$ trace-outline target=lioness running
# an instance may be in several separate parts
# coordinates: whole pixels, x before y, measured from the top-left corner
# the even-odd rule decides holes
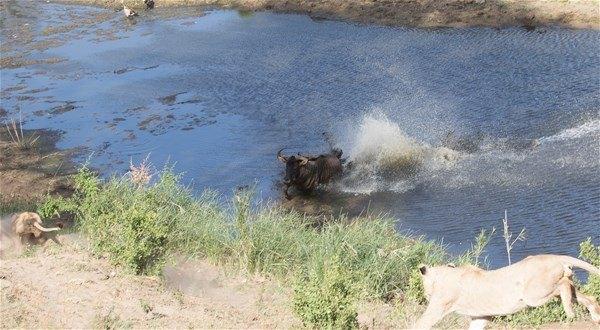
[[[425,293],[429,303],[425,312],[413,327],[421,329],[429,329],[446,315],[452,312],[471,317],[470,329],[483,329],[491,316],[506,315],[514,313],[529,306],[534,307],[540,306],[559,295],[566,313],[570,317],[574,316],[572,301],[573,297],[588,309],[594,322],[600,323],[600,307],[594,298],[578,292],[572,283],[573,267],[580,268],[594,274],[600,275],[600,270],[587,262],[569,256],[553,255],[538,255],[529,257],[512,265],[495,270],[487,271],[474,266],[455,267],[451,265],[431,267],[420,265],[419,267],[422,277]]]

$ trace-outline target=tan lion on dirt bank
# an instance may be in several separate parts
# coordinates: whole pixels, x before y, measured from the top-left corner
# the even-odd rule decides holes
[[[514,313],[529,306],[534,307],[540,306],[559,295],[566,313],[570,317],[574,316],[572,301],[573,297],[588,309],[594,322],[600,323],[600,307],[594,298],[578,292],[572,283],[573,267],[580,268],[594,274],[600,275],[600,270],[587,262],[569,256],[553,255],[538,255],[529,257],[512,265],[488,272],[475,266],[454,267],[450,265],[446,266],[428,267],[423,265],[419,267],[422,277],[425,293],[429,302],[427,309],[413,328],[429,329],[446,315],[452,312],[471,317],[470,329],[483,329],[491,316],[506,315]]]
[[[60,244],[55,235],[48,235],[52,232],[60,230],[62,227],[57,227],[47,228],[42,226],[42,219],[37,213],[31,212],[22,212],[24,213],[13,214],[10,218],[10,223],[4,224],[4,222],[2,227],[8,227],[9,224],[11,228],[2,228],[2,240],[7,239],[12,239],[14,247],[19,252],[25,244],[29,244],[33,243],[38,244],[43,244],[47,239],[51,239],[57,243]]]

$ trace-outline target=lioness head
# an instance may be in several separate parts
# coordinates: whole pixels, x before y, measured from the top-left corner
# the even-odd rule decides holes
[[[421,275],[424,291],[426,297],[429,301],[433,288],[433,281],[431,277],[430,270],[428,266],[424,264],[420,264],[418,267],[419,270]]]
[[[450,263],[443,266],[437,266],[433,267],[423,264],[419,264],[418,268],[421,275],[424,291],[426,297],[429,301],[429,299],[434,289],[434,285],[436,281],[436,274],[442,269],[453,269],[457,267],[454,264]]]

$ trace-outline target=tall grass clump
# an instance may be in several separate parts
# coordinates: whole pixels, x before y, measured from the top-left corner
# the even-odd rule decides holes
[[[313,267],[309,267],[308,272],[298,279],[294,285],[293,307],[296,314],[300,316],[305,325],[315,328],[328,328],[345,329],[358,328],[357,310],[358,294],[352,272],[345,268],[338,257],[334,257],[323,264],[318,264]]]
[[[393,220],[383,217],[364,217],[352,220],[342,217],[328,220],[320,227],[315,227],[315,219],[293,212],[285,211],[275,207],[266,209],[255,214],[251,219],[245,249],[245,267],[251,271],[268,273],[280,275],[309,273],[316,267],[330,262],[335,259],[343,268],[347,269],[361,297],[372,299],[390,299],[403,294],[408,285],[410,273],[419,263],[426,262],[432,264],[442,263],[446,257],[445,251],[437,244],[420,239],[403,236],[396,231]]]
[[[343,217],[327,221],[320,227],[315,228],[315,219],[292,212],[286,212],[276,208],[267,208],[255,216],[252,220],[246,243],[246,268],[253,271],[282,275],[292,275],[294,310],[307,326],[318,327],[350,328],[356,325],[356,301],[377,299],[388,300],[395,298],[404,299],[410,290],[412,273],[419,263],[439,264],[445,260],[446,254],[439,245],[416,238],[405,237],[396,232],[393,220],[380,217],[366,217],[350,220]]]
[[[215,200],[215,195],[208,192],[196,200],[189,190],[179,184],[179,177],[166,168],[154,184],[141,185],[126,178],[114,177],[106,182],[102,181],[87,168],[83,167],[75,177],[75,193],[69,209],[75,211],[78,228],[89,238],[93,251],[99,254],[105,254],[115,263],[123,266],[138,274],[156,274],[160,272],[168,256],[179,253],[191,256],[214,257],[226,254],[229,238],[229,232],[224,213],[218,206]]]
[[[216,194],[209,191],[198,197],[180,183],[180,178],[167,168],[156,175],[153,182],[131,181],[131,175],[102,180],[84,166],[75,177],[75,193],[69,200],[49,200],[39,208],[47,215],[67,211],[75,213],[77,228],[89,238],[94,252],[108,257],[113,263],[121,265],[138,274],[158,274],[170,256],[199,257],[230,265],[251,273],[260,273],[275,277],[295,288],[294,302],[295,310],[307,325],[322,327],[354,327],[356,323],[356,302],[361,299],[406,299],[414,285],[414,271],[419,263],[440,264],[446,260],[446,253],[439,244],[399,234],[392,219],[381,216],[368,216],[351,220],[344,217],[332,218],[324,222],[315,218],[274,206],[257,209],[252,207],[252,192],[248,190],[236,191],[231,208],[224,207]]]
[[[23,122],[21,113],[19,113],[19,118],[18,125],[16,119],[12,118],[10,125],[7,122],[5,125],[8,133],[14,146],[15,146],[19,149],[24,150],[33,148],[40,137],[39,135],[35,135],[25,136],[23,129]]]
[[[580,244],[580,257],[584,260],[599,268],[600,268],[600,245],[596,246],[592,243],[591,238],[589,238]],[[588,281],[582,289],[584,293],[593,295],[600,302],[600,275],[590,274]]]

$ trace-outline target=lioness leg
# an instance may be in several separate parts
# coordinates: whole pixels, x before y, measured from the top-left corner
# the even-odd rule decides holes
[[[471,330],[483,330],[489,321],[489,318],[473,318],[471,321],[468,329]]]
[[[442,303],[435,302],[428,305],[426,310],[419,320],[416,323],[413,328],[420,329],[430,329],[445,316],[449,313],[447,305]]]
[[[559,292],[562,304],[566,314],[568,318],[573,318],[575,315],[572,305],[573,292],[574,288],[572,284],[571,280],[566,277],[559,281],[558,287],[557,289]]]
[[[590,313],[592,320],[597,323],[600,323],[600,306],[593,297],[585,295],[581,293],[575,289],[575,293],[578,304],[579,303],[583,305],[587,308]]]

